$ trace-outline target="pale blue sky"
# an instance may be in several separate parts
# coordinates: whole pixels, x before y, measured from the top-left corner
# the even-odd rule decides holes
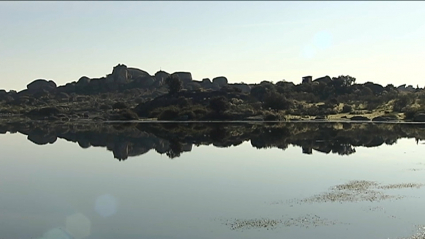
[[[167,72],[190,71],[195,79],[209,78],[224,75],[232,82],[252,83],[267,80],[276,82],[283,79],[299,83],[303,75],[324,76],[350,75],[357,78],[357,82],[375,81],[384,85],[391,83],[399,85],[404,83],[423,86],[423,65],[425,61],[425,2],[320,2],[312,1],[290,2],[285,1],[263,2],[135,2],[84,2],[78,1],[52,2],[0,2],[0,88],[20,90],[33,80],[41,78],[54,80],[58,85],[77,80],[82,76],[100,77],[112,72],[112,67],[120,63],[145,70],[153,74],[161,68]]]

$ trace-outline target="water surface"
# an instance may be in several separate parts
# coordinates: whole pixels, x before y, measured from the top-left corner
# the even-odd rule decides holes
[[[0,148],[2,155],[0,162],[0,238],[15,239],[40,238],[244,238],[409,238],[417,232],[417,226],[425,224],[422,214],[425,209],[424,199],[425,167],[423,141],[412,138],[400,138],[390,144],[385,143],[376,147],[350,146],[356,151],[350,154],[324,153],[315,150],[309,151],[291,143],[282,148],[273,147],[255,148],[249,139],[231,147],[216,147],[212,145],[191,145],[190,150],[171,158],[154,150],[150,150],[122,161],[116,160],[110,152],[101,147],[82,148],[76,143],[59,138],[52,144],[36,145],[24,133],[0,134]],[[359,189],[352,181],[370,184],[367,188]],[[325,195],[340,195],[333,202]],[[340,197],[348,193],[357,197]]]

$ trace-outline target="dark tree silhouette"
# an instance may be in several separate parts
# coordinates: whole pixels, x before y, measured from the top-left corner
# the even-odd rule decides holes
[[[347,87],[350,86],[354,84],[356,80],[357,79],[353,77],[348,75],[344,76],[345,75],[341,75],[337,77],[332,79],[335,84],[343,87]]]
[[[222,114],[225,111],[230,107],[230,105],[228,101],[225,97],[221,96],[220,97],[216,97],[211,99],[209,103],[209,108],[210,108],[215,112],[218,114]]]
[[[265,86],[256,86],[252,88],[250,92],[251,96],[255,97],[257,100],[262,101],[264,100],[264,96],[265,96],[268,90]]]
[[[165,79],[165,83],[166,83],[169,89],[169,94],[175,94],[179,92],[182,88],[182,83],[178,76],[176,75],[170,75]]]
[[[180,157],[181,153],[183,152],[181,144],[178,141],[172,140],[171,139],[169,149],[166,153],[167,156],[171,159],[178,157]]]
[[[340,75],[340,76],[332,78],[332,84],[335,89],[335,93],[339,95],[349,93],[349,87],[352,86],[355,82],[356,80],[357,79],[348,75],[344,76],[345,75]]]
[[[285,96],[274,91],[267,93],[264,99],[263,107],[267,109],[270,108],[276,110],[282,110],[289,109],[291,105],[291,101],[287,100]]]

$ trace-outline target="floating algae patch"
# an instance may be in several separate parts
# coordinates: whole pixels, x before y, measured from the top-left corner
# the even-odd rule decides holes
[[[378,202],[383,200],[392,199],[398,199],[402,196],[396,196],[384,194],[385,193],[377,191],[371,190],[366,191],[362,191],[361,193],[351,192],[329,192],[317,195],[299,201],[304,203],[323,202],[356,202],[363,201]]]
[[[351,181],[345,184],[338,185],[332,188],[332,189],[337,190],[360,191],[365,191],[372,187],[374,187],[378,186],[378,183],[371,181],[359,180],[361,181],[354,180],[356,181]]]
[[[316,195],[312,197],[301,200],[302,202],[306,202],[310,203],[315,202],[357,202],[364,201],[377,202],[388,199],[394,198],[398,198],[400,197],[383,194],[385,193],[369,190],[371,191],[365,191],[360,194],[351,192],[333,192]]]
[[[330,192],[327,192],[320,194],[304,199],[300,200],[300,202],[308,203],[319,202],[353,202],[366,201],[375,202],[390,199],[398,199],[402,196],[396,196],[384,194],[383,192],[375,190],[378,186],[378,183],[371,181],[363,181],[351,181],[345,184],[338,185],[332,188]]]
[[[286,220],[282,219],[269,219],[265,218],[251,219],[241,219],[227,220],[224,224],[230,227],[231,230],[257,229],[262,229],[271,230],[275,229],[279,226],[291,227],[292,226],[302,227],[309,228],[307,227],[329,226],[337,224],[337,222],[329,220],[325,218],[321,218],[320,216],[307,214],[307,215],[294,218],[290,218]]]
[[[333,225],[338,224],[337,222],[326,219],[321,217],[317,215],[311,215],[307,214],[306,216],[294,218],[291,218],[283,222],[283,225],[288,227],[293,226],[309,228],[310,227],[325,226],[329,226]]]
[[[391,189],[412,188],[419,188],[425,185],[424,184],[412,183],[406,183],[385,185],[381,185],[376,182],[372,181],[359,180],[355,180],[344,184],[338,185],[331,187],[329,191],[314,195],[310,197],[302,199],[296,199],[286,200],[285,202],[290,204],[297,203],[297,204],[304,203],[313,203],[336,202],[357,202],[364,201],[377,202],[385,200],[394,199],[400,199],[404,197],[400,195],[394,195],[386,194],[383,190]],[[280,204],[284,203],[284,201],[275,201],[270,204]]]
[[[276,228],[277,225],[282,223],[282,220],[278,219],[277,219],[258,218],[260,219],[236,219],[229,221],[229,220],[225,223],[224,224],[230,227],[231,230],[246,229],[258,229],[262,228],[267,230]]]
[[[398,238],[401,239],[425,239],[425,226],[423,225],[420,226],[419,225],[415,234],[409,237]]]
[[[420,188],[424,186],[424,184],[416,183],[403,183],[399,184],[392,184],[379,186],[378,189],[396,189],[413,188]]]

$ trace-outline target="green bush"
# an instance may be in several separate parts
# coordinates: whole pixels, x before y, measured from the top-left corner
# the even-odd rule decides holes
[[[128,108],[127,104],[126,104],[122,102],[117,102],[112,105],[112,109],[124,109]]]
[[[313,105],[312,106],[306,109],[307,116],[308,115],[313,116],[317,116],[315,115],[319,114],[319,108],[317,106]]]
[[[411,93],[406,93],[408,94],[400,94],[398,98],[394,101],[393,110],[399,112],[401,112],[402,111],[404,107],[408,106],[414,102],[416,98],[416,96],[415,95]]]
[[[177,100],[177,105],[182,108],[185,107],[189,106],[191,104],[190,100],[182,96],[180,96]]]
[[[197,108],[192,111],[197,115],[203,115],[207,114],[207,110],[206,110],[202,108]]]
[[[404,110],[405,119],[414,119],[419,113],[423,113],[425,109],[423,107],[421,108],[411,108],[409,107]]]
[[[285,96],[276,92],[272,91],[274,92],[268,92],[265,97],[264,100],[263,107],[266,109],[283,110],[289,109],[292,105],[292,103],[289,99],[288,101]]]
[[[223,114],[221,113],[225,112],[228,108],[229,110],[230,104],[226,98],[222,96],[218,97],[215,97],[210,100],[209,104],[209,108],[213,110],[214,112],[218,114]]]
[[[348,113],[352,111],[352,106],[348,105],[344,105],[342,109],[341,113]]]
[[[280,119],[280,116],[276,114],[268,113],[267,112],[264,116],[264,120],[267,121],[276,121]]]
[[[175,109],[167,109],[165,110],[159,114],[158,119],[159,120],[173,120],[177,118],[179,114],[179,110]]]

